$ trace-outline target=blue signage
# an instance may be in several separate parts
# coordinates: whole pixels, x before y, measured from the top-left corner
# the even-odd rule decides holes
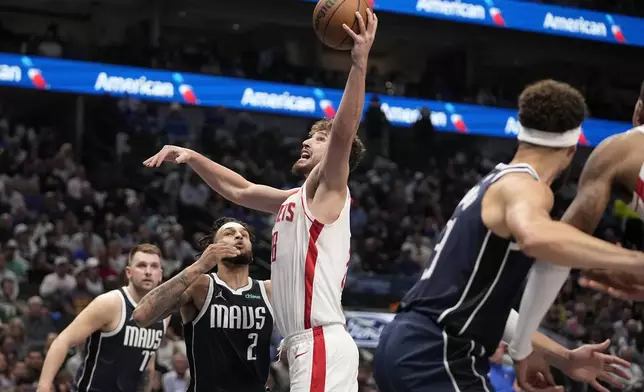
[[[377,10],[460,22],[553,35],[559,35],[625,45],[644,46],[644,19],[619,15],[608,14],[594,11],[513,0],[375,0],[373,8]],[[302,0],[314,3],[318,0]]]
[[[0,85],[54,91],[96,95],[129,96],[144,99],[204,106],[222,106],[227,108],[315,118],[330,117],[334,116],[342,96],[342,91],[338,90],[256,81],[252,80],[165,71],[85,62],[6,54],[0,53]],[[395,97],[383,95],[381,99],[381,108],[391,124],[400,127],[409,127],[420,118],[420,109],[425,107],[431,110],[431,120],[436,130],[440,131],[496,137],[516,137],[519,127],[515,110],[501,109],[472,105]],[[631,128],[629,123],[592,119],[587,119],[584,124],[584,135],[580,140],[580,144],[594,146],[607,137]],[[372,97],[368,93],[367,101]]]

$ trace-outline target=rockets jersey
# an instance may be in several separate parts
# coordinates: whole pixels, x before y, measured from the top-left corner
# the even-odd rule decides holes
[[[643,163],[638,176],[636,188],[633,192],[633,196],[630,203],[627,205],[641,218],[639,219],[644,220],[644,163]],[[644,126],[640,126],[633,129],[629,132],[637,132],[644,133]]]
[[[426,269],[419,280],[402,299],[398,312],[411,312],[429,318],[428,322],[436,323],[446,334],[455,337],[462,337],[481,344],[489,356],[493,353],[501,340],[508,317],[522,290],[522,286],[534,260],[524,255],[512,240],[497,236],[484,225],[482,218],[482,201],[486,191],[497,180],[508,173],[526,173],[538,181],[539,177],[532,167],[525,164],[509,165],[499,164],[463,197],[448,221]]]
[[[308,208],[305,183],[280,206],[272,232],[271,278],[272,284],[272,303],[275,310],[276,324],[281,334],[285,336],[313,327],[331,324],[345,324],[341,300],[350,254],[350,198],[349,189],[342,211],[334,223],[326,225],[316,220]]]
[[[84,361],[78,371],[75,384],[75,392],[129,392],[136,391],[139,385],[142,374],[145,370],[150,359],[160,345],[166,326],[163,320],[156,322],[148,327],[139,327],[134,323],[132,316],[136,303],[131,297],[125,287],[116,290],[122,301],[122,307],[119,325],[115,330],[108,332],[97,331],[90,335],[84,344]]]
[[[190,369],[191,381],[187,391],[192,392],[204,391],[213,392],[264,392],[268,376],[270,363],[270,344],[273,327],[272,309],[266,291],[264,282],[248,279],[248,286],[233,290],[215,274],[210,274],[208,292],[203,306],[193,321],[183,325]]]

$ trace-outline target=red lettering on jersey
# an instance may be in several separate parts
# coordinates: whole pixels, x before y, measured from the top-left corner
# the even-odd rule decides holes
[[[285,220],[291,222],[292,222],[294,217],[294,213],[295,203],[292,202],[287,204],[286,203],[281,205],[278,214],[277,213],[276,223]]]
[[[294,210],[296,206],[296,204],[294,203],[289,203],[287,207],[287,211],[286,218],[287,221],[292,222],[294,217]]]
[[[276,223],[281,221],[283,214],[283,212],[286,206],[287,205],[283,204],[281,205],[276,217]]]
[[[277,231],[272,234],[272,238],[271,257],[271,263],[275,262],[276,261],[277,245],[278,236],[278,232]]]

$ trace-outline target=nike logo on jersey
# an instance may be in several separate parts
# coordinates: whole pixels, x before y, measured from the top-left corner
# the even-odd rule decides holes
[[[308,353],[308,351],[306,351],[302,353],[296,355],[295,358],[296,359],[301,356]]]

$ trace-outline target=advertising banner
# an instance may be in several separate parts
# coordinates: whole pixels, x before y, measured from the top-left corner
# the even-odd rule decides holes
[[[106,94],[116,97],[132,97],[144,100],[152,100],[213,107],[218,106],[240,110],[249,110],[275,114],[319,118],[334,116],[342,97],[340,90],[186,73],[76,61],[24,56],[0,53],[0,85],[43,90],[97,95]],[[431,121],[437,131],[496,137],[516,137],[519,127],[515,110],[380,95],[381,108],[391,124],[398,127],[411,127],[420,117],[420,108],[431,109]],[[583,145],[594,146],[609,136],[630,129],[629,123],[592,119],[584,121],[584,133],[579,143]],[[366,106],[372,95],[367,93]]]
[[[614,44],[644,46],[644,19],[580,9],[512,0],[374,0],[369,0],[375,10],[468,23],[513,30],[518,30],[546,34],[593,40]],[[316,0],[301,0],[316,3]],[[338,0],[326,0],[333,3]]]

